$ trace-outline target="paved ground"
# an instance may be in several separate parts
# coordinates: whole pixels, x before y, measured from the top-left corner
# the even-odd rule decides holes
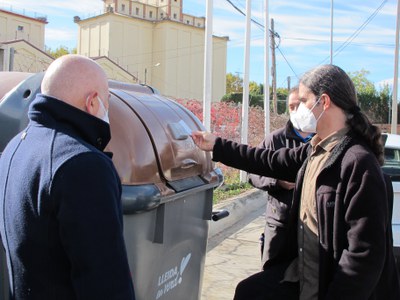
[[[251,212],[247,213],[241,218],[237,217],[236,223],[220,231],[209,239],[204,272],[201,300],[232,300],[237,283],[243,279],[259,271],[261,267],[260,260],[260,248],[258,239],[264,228],[265,222],[264,213],[265,209],[262,205]],[[262,197],[262,194],[256,193],[256,198]],[[249,196],[254,197],[254,193]],[[250,197],[245,197],[245,201]],[[254,200],[250,200],[254,204]]]

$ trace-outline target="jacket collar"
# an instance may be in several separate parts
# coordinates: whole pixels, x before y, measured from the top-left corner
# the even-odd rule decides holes
[[[55,98],[42,94],[38,94],[31,104],[28,113],[29,119],[33,122],[68,133],[81,138],[86,142],[103,151],[111,138],[110,125],[96,117],[89,114],[77,108]]]
[[[328,159],[325,163],[323,168],[321,171],[328,169],[335,163],[338,158],[345,153],[345,149],[346,151],[350,146],[354,144],[354,139],[352,135],[350,130],[346,135],[344,135],[336,146],[332,151]],[[303,162],[302,166],[298,172],[297,177],[301,178],[301,182],[300,187],[302,184],[306,167],[309,161],[312,152],[312,148],[311,144],[307,144],[308,150],[307,148],[308,155],[304,162]]]
[[[304,138],[300,136],[300,135],[296,133],[296,129],[293,126],[292,122],[289,119],[286,124],[285,129],[286,138],[292,139],[303,143],[307,143],[314,135],[315,134],[310,133],[308,137]]]

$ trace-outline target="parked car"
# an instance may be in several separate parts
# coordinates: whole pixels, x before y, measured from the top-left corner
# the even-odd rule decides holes
[[[391,177],[394,195],[393,207],[392,222],[393,239],[394,251],[395,254],[397,267],[400,273],[400,135],[384,133],[383,136],[385,161],[383,167],[382,165],[382,170]]]

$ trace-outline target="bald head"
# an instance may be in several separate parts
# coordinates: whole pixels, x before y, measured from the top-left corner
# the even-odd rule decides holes
[[[71,105],[95,115],[96,111],[92,112],[87,109],[88,101],[93,101],[99,97],[105,101],[108,108],[108,83],[106,74],[100,66],[91,59],[80,55],[65,55],[55,60],[49,67],[46,72],[41,85],[41,90],[43,94],[54,97]]]

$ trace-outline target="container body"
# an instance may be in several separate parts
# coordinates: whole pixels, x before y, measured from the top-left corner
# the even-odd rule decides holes
[[[113,161],[122,183],[122,204],[124,216],[124,236],[137,300],[159,299],[174,300],[178,299],[193,300],[199,299],[205,258],[209,224],[211,219],[213,190],[223,179],[214,167],[209,154],[197,149],[190,136],[192,130],[205,130],[200,121],[184,107],[173,101],[158,94],[155,89],[140,85],[132,85],[109,80],[110,94],[109,113],[112,139],[105,150],[113,153]],[[29,121],[27,115],[30,104],[40,90],[40,86],[44,73],[32,74],[15,74],[11,72],[0,72],[0,80],[9,86],[2,85],[0,92],[0,155],[10,139],[25,128]],[[9,300],[8,276],[4,249],[0,246],[0,299]]]

